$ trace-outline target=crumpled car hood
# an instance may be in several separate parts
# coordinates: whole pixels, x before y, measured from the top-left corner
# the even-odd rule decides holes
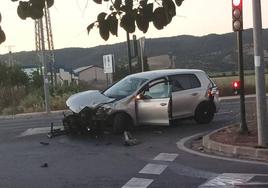
[[[66,102],[67,105],[73,112],[78,113],[86,107],[94,108],[101,104],[108,103],[113,101],[116,99],[109,98],[102,94],[97,90],[87,90],[89,91],[80,92],[73,95],[68,98]]]

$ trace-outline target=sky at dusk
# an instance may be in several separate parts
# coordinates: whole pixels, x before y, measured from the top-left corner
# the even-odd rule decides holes
[[[119,29],[118,37],[110,37],[108,41],[104,41],[100,36],[96,27],[88,35],[86,29],[89,24],[96,20],[98,13],[109,10],[109,6],[106,2],[102,5],[96,4],[91,0],[55,0],[54,6],[50,8],[50,11],[55,49],[58,49],[72,47],[81,47],[86,48],[101,45],[117,43],[126,41],[126,33],[123,29]],[[220,34],[232,32],[232,27],[231,0],[184,0],[183,4],[179,7],[177,7],[177,14],[169,25],[162,30],[155,29],[153,25],[150,25],[149,31],[145,34],[136,30],[137,37],[153,38],[173,36],[184,35],[188,35],[201,36],[213,33]],[[2,20],[1,25],[6,34],[7,40],[0,45],[0,54],[8,53],[8,49],[7,46],[11,45],[13,46],[12,51],[14,52],[35,50],[34,23],[33,19],[21,20],[17,15],[17,8],[18,2],[11,2],[11,0],[1,0],[0,7],[0,11],[2,15]],[[252,0],[243,0],[244,22],[244,29],[252,28]],[[261,0],[262,6],[262,20],[263,28],[268,28],[268,0]]]

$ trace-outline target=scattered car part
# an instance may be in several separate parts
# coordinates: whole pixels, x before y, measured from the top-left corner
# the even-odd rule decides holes
[[[49,143],[45,142],[40,142],[41,145],[49,145]]]
[[[51,138],[56,136],[65,135],[66,133],[66,131],[64,130],[59,129],[61,128],[57,129],[54,129],[54,125],[55,124],[51,123],[51,127],[50,131],[47,135],[48,138]]]
[[[40,167],[45,168],[49,166],[47,165],[49,164],[45,163],[40,166]]]
[[[124,131],[124,145],[129,146],[133,146],[141,143],[141,142],[131,136],[133,135],[129,134],[131,133],[127,131]]]

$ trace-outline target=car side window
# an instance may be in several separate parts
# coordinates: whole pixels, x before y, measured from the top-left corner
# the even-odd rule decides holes
[[[190,89],[201,87],[201,84],[199,80],[196,76],[197,75],[191,74],[178,74],[180,75],[171,76],[170,78],[172,85],[172,92],[175,92]]]
[[[170,96],[170,89],[171,87],[169,82],[163,79],[164,80],[153,81],[155,82],[150,83],[146,90],[144,92],[144,96],[147,98],[153,99],[166,98]]]

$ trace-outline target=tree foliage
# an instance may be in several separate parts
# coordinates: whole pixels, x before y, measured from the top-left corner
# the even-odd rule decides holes
[[[113,79],[116,81],[118,81],[128,75],[129,75],[129,67],[127,65],[127,60],[125,59],[115,64],[115,66],[116,74],[113,75]],[[137,73],[142,71],[142,68],[141,61],[139,61],[133,65],[132,66],[132,73]],[[147,56],[144,56],[143,59],[144,67],[144,71],[149,71],[148,59]]]
[[[36,71],[32,72],[31,80],[30,84],[33,88],[38,89],[42,88],[43,86],[43,78],[39,71]]]
[[[1,27],[1,23],[2,19],[1,12],[0,14],[0,44],[4,42],[6,39],[5,33],[4,32]]]
[[[99,29],[99,33],[104,40],[108,40],[110,35],[111,34],[117,36],[118,34],[118,26],[122,27],[126,32],[132,33],[136,31],[136,27],[145,34],[148,31],[149,23],[152,22],[156,29],[162,29],[170,23],[171,23],[172,19],[176,14],[176,5],[180,7],[184,0],[118,0],[93,0],[96,4],[101,4],[104,2],[110,2],[110,9],[109,13],[102,12],[97,15],[97,20],[90,24],[87,28],[88,34],[95,25]],[[43,10],[46,5],[49,9],[54,3],[54,0],[30,0],[26,1],[16,0],[10,0],[13,2],[18,2],[17,13],[20,18],[24,20],[29,17],[33,19],[37,19],[42,18],[43,14]],[[0,44],[6,40],[5,34],[0,24]],[[0,23],[1,25],[1,13],[0,15]]]
[[[23,72],[20,68],[21,67],[16,66],[12,67],[9,67],[3,64],[0,64],[0,86],[3,87],[12,87],[27,86],[29,80],[27,74]]]
[[[30,0],[26,1],[19,1],[18,5],[17,9],[17,13],[20,18],[24,20],[29,17],[33,19],[38,19],[42,18],[44,13],[43,10],[45,7],[46,5],[49,9],[54,3],[54,0]],[[0,25],[0,40],[0,44],[4,42],[6,39],[6,38],[5,34]],[[1,25],[1,18],[2,20],[1,12],[0,14],[0,23]],[[19,0],[12,0],[10,1],[15,2]]]
[[[183,0],[154,0],[154,3],[147,0],[135,0],[137,1],[129,0],[111,0],[110,13],[101,12],[97,17],[97,20],[89,25],[87,28],[88,33],[95,26],[99,28],[99,32],[101,36],[104,40],[108,40],[110,34],[117,36],[118,34],[118,26],[122,27],[126,31],[130,33],[135,32],[136,27],[144,33],[148,32],[149,24],[151,21],[158,30],[162,29],[170,23],[172,19],[176,14],[176,5],[181,7]],[[98,4],[102,4],[104,2],[101,0],[94,0],[94,2]],[[104,0],[105,2],[110,1],[108,0]]]

